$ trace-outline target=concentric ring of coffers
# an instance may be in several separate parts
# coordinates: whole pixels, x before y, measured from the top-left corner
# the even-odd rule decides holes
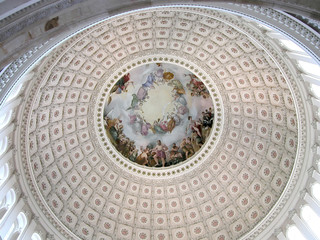
[[[35,197],[51,223],[66,237],[90,238],[99,237],[107,239],[113,236],[130,239],[134,236],[138,238],[189,238],[212,237],[216,239],[239,238],[251,230],[264,218],[280,197],[287,183],[295,160],[298,128],[295,103],[290,88],[295,89],[294,82],[287,83],[290,73],[283,74],[268,54],[268,43],[264,43],[266,48],[262,49],[251,39],[239,30],[241,26],[250,32],[240,18],[214,10],[193,8],[156,8],[109,19],[79,33],[69,39],[50,53],[38,73],[35,84],[28,97],[24,116],[29,122],[27,127],[21,125],[21,131],[29,134],[22,147],[28,152],[26,168],[31,174],[30,183],[36,188]],[[186,160],[168,167],[145,167],[122,158],[121,151],[109,143],[113,133],[104,126],[109,106],[128,86],[118,81],[125,81],[127,74],[148,66],[151,68],[132,94],[138,94],[141,85],[147,82],[150,73],[165,80],[171,74],[178,77],[180,72],[189,71],[198,78],[207,88],[213,103],[215,118],[212,132],[198,153]],[[137,108],[132,95],[126,110],[143,111],[148,99]],[[166,82],[162,85],[158,81],[160,87],[182,92],[180,87],[175,89]],[[191,79],[185,85],[181,83],[185,92]],[[157,164],[162,164],[161,155]],[[174,65],[178,70],[169,69]],[[273,59],[282,60],[275,55]],[[175,113],[177,109],[168,113]]]

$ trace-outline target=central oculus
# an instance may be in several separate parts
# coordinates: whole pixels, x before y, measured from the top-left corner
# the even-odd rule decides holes
[[[120,78],[112,88],[105,104],[104,113],[104,124],[109,140],[123,156],[133,162],[150,167],[165,167],[177,164],[184,161],[195,154],[204,144],[210,134],[214,119],[214,109],[211,97],[207,89],[201,80],[195,75],[188,70],[180,66],[166,63],[154,63],[143,65],[132,70]]]

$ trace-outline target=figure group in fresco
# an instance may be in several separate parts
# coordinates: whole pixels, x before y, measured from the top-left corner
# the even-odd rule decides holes
[[[127,86],[128,88],[129,83],[133,83],[131,82],[130,81],[130,73],[125,74],[120,80],[118,80],[111,90],[111,94],[113,93],[117,94],[121,94],[122,92],[126,92],[127,90]],[[108,103],[110,103],[112,99],[111,96],[110,96],[108,100]]]
[[[211,108],[209,108],[202,112],[202,118],[195,120],[194,121],[190,115],[188,118],[188,126],[185,131],[187,137],[183,138],[180,143],[174,143],[170,146],[167,146],[159,140],[155,143],[150,143],[144,147],[137,148],[134,141],[124,135],[122,121],[119,119],[109,119],[106,115],[105,122],[106,129],[111,141],[119,152],[130,160],[139,164],[151,167],[161,167],[174,165],[187,159],[200,149],[209,135],[213,124],[214,114]]]
[[[172,132],[174,128],[180,124],[181,120],[180,116],[188,113],[189,111],[186,100],[184,96],[185,90],[181,82],[174,78],[174,74],[170,72],[166,72],[161,68],[161,64],[158,64],[159,68],[155,71],[150,73],[147,77],[145,82],[141,85],[137,92],[131,95],[132,97],[130,106],[125,110],[130,111],[129,118],[130,116],[130,123],[136,131],[145,136],[152,133],[155,134],[164,134],[168,132]],[[147,122],[140,113],[144,111],[141,108],[144,102],[146,102],[148,98],[148,89],[154,89],[155,85],[159,85],[161,84],[166,84],[172,87],[172,95],[174,99],[175,111],[162,116],[162,119],[157,120],[152,123]],[[112,89],[108,104],[112,101],[111,94],[121,94],[122,92],[126,92],[126,89],[129,83],[133,83],[130,80],[130,74],[128,73],[118,81]]]
[[[202,96],[204,98],[209,98],[209,93],[206,88],[204,84],[194,75],[193,74],[189,74],[190,78],[190,82],[187,84],[187,88],[191,91],[191,95],[194,96]]]
[[[106,112],[104,118],[104,123],[108,137],[112,143],[121,154],[133,162],[142,165],[152,167],[164,167],[174,165],[187,159],[196,153],[205,142],[211,131],[214,119],[214,115],[213,106],[202,110],[202,114],[195,119],[189,114],[190,110],[186,99],[186,89],[190,92],[192,98],[210,98],[209,93],[205,86],[195,75],[191,74],[185,75],[191,77],[186,84],[186,88],[175,76],[175,74],[169,71],[164,71],[160,63],[158,66],[155,70],[148,74],[145,80],[141,81],[141,85],[136,87],[134,93],[127,93],[131,98],[131,103],[128,107],[124,108],[129,119],[125,124],[129,125],[134,133],[144,136],[156,135],[151,139],[157,139],[149,142],[141,146],[136,144],[135,139],[130,139],[124,132],[124,124],[120,118],[110,118]],[[165,85],[170,86],[172,99],[173,110],[164,113],[161,119],[159,118],[153,122],[148,122],[144,117],[142,106],[149,98],[148,94],[151,89],[155,89],[157,85]],[[110,104],[113,94],[117,94],[126,93],[128,86],[131,82],[129,72],[119,80],[112,89],[109,98],[108,105]],[[183,138],[168,146],[161,141],[162,137],[170,134],[178,127],[184,131]]]

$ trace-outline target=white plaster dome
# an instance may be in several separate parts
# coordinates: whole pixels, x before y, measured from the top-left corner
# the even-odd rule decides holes
[[[56,46],[34,67],[28,70],[33,75],[32,84],[26,89],[19,131],[22,136],[20,146],[24,172],[34,199],[39,206],[39,210],[65,238],[76,239],[226,239],[252,239],[268,227],[287,201],[297,178],[305,151],[306,138],[303,132],[305,128],[304,108],[294,75],[275,47],[275,42],[270,38],[263,36],[263,32],[247,22],[246,18],[225,11],[207,8],[182,6],[151,8],[125,13],[96,23],[78,32]],[[207,90],[215,117],[210,132],[199,150],[184,161],[162,168],[147,167],[128,160],[111,141],[106,131],[104,119],[108,100],[113,93],[113,88],[119,79],[128,73],[147,65],[157,67],[156,63],[170,69],[171,65],[189,72],[198,78]],[[111,104],[110,111],[116,108]]]

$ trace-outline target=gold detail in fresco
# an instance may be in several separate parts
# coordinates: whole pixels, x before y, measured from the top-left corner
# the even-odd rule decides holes
[[[166,167],[177,164],[184,161],[194,155],[203,145],[210,134],[214,119],[214,109],[211,97],[204,83],[195,75],[188,70],[176,65],[165,63],[153,63],[140,66],[123,75],[115,84],[111,90],[104,109],[104,123],[107,134],[111,142],[120,153],[132,162],[150,167]]]

